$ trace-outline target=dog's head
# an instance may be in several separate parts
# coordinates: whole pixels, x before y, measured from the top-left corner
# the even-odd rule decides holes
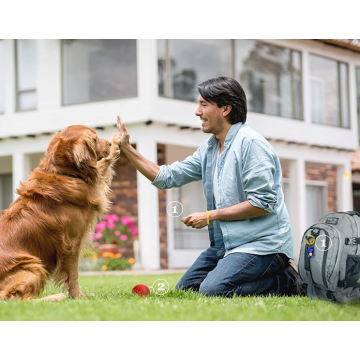
[[[54,170],[61,173],[79,174],[83,177],[87,177],[91,181],[97,173],[96,165],[99,160],[109,155],[110,151],[110,144],[107,140],[99,138],[94,130],[86,126],[80,125],[74,125],[65,128],[54,136],[49,145],[47,151],[43,166],[44,165],[47,171],[54,172]]]

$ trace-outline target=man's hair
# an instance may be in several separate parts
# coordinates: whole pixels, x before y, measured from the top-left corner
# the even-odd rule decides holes
[[[203,99],[209,102],[215,102],[219,108],[225,105],[231,105],[232,109],[230,113],[230,123],[235,124],[239,122],[245,123],[247,114],[247,107],[246,96],[244,91],[240,84],[235,80],[231,78],[227,77],[219,77],[210,79],[198,85],[198,90]]]

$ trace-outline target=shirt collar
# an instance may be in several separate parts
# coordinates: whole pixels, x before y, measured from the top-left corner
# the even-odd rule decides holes
[[[226,146],[230,143],[231,143],[233,139],[236,135],[244,123],[240,122],[239,123],[233,124],[230,128],[226,136],[224,146]],[[218,141],[218,140],[214,134],[210,137],[210,138],[208,142],[209,146],[213,146],[216,141]]]

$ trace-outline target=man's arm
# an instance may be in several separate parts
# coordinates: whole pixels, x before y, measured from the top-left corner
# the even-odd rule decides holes
[[[226,208],[213,210],[209,211],[209,217],[210,221],[220,220],[221,221],[242,220],[257,217],[268,213],[268,212],[260,208],[251,205],[249,201],[245,201],[243,202]]]
[[[117,126],[122,137],[121,143],[120,147],[133,165],[138,170],[151,181],[153,185],[159,189],[167,189],[175,187],[179,187],[190,182],[201,180],[202,176],[201,160],[199,148],[193,155],[187,157],[183,162],[176,161],[172,164],[159,166],[146,159],[137,152],[129,143],[129,134],[125,125],[118,115],[118,124]]]
[[[141,155],[129,144],[126,145],[122,146],[121,145],[121,149],[135,168],[151,181],[155,181],[154,180],[159,172],[160,168],[160,166],[146,159]]]
[[[226,208],[213,210],[209,211],[209,221],[211,222],[217,220],[223,221],[242,220],[257,217],[268,213],[268,212],[260,208],[251,205],[249,201],[245,201],[243,202]],[[192,214],[186,217],[181,220],[186,226],[191,226],[198,229],[205,227],[207,224],[207,212],[201,212]]]

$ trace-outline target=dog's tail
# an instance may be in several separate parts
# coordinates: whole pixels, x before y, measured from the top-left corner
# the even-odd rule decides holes
[[[21,300],[29,299],[38,294],[43,290],[48,279],[48,274],[39,258],[25,254],[23,255],[17,255],[16,258],[12,259],[10,266],[6,266],[6,272],[4,268],[4,263],[1,264],[0,271],[0,300],[14,299]],[[4,258],[0,259],[4,261]]]

